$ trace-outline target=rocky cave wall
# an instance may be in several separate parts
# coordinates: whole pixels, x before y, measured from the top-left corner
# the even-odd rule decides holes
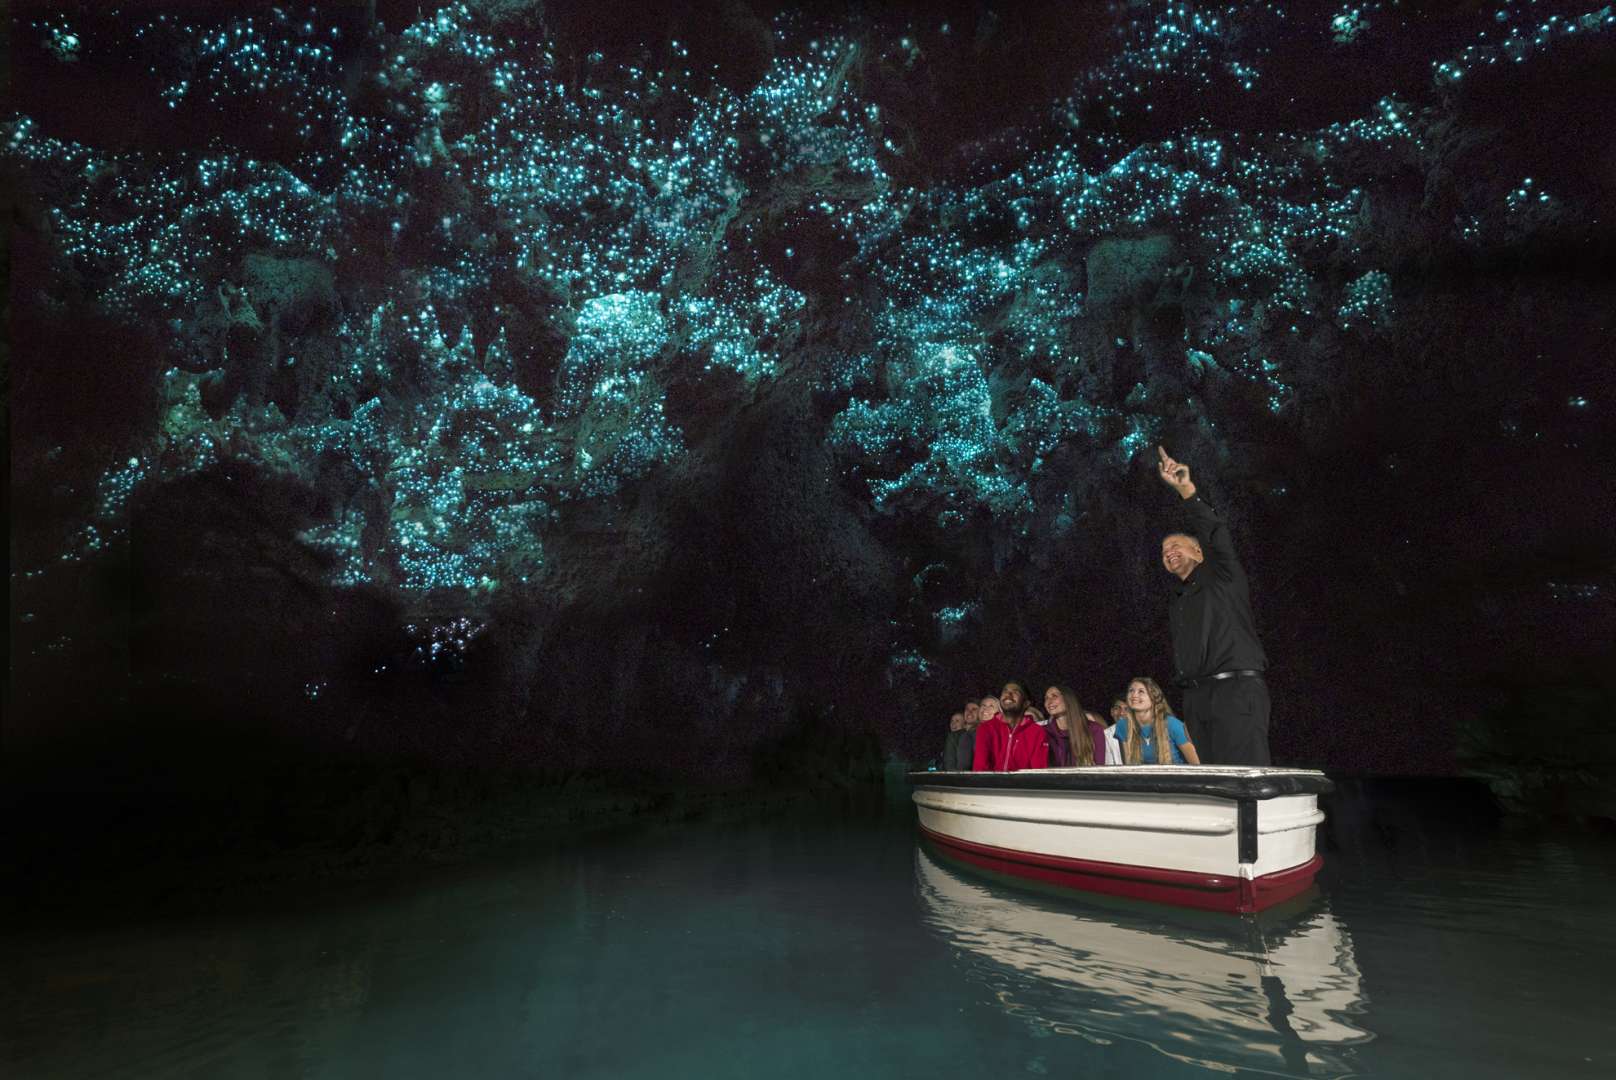
[[[461,762],[740,778],[818,731],[924,757],[956,703],[1013,677],[1069,682],[1101,704],[1133,675],[1167,670],[1158,537],[1175,522],[1150,460],[1165,442],[1232,516],[1272,664],[1278,757],[1362,771],[1447,771],[1466,719],[1484,714],[1511,677],[1598,665],[1616,628],[1606,532],[1616,506],[1587,463],[1610,439],[1614,121],[1591,101],[1616,55],[1612,9],[1512,3],[1425,16],[1387,5],[1127,6],[1016,19],[969,6],[827,15],[726,4],[672,5],[599,21],[573,7],[503,1],[390,9],[274,9],[208,17],[69,6],[16,21],[17,102],[0,138],[14,204],[11,263],[13,745],[75,733],[120,746],[172,728],[175,745],[228,744],[243,726],[337,747]]]

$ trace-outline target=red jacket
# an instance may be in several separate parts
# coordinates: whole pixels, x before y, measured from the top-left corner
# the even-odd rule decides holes
[[[1048,744],[1044,729],[1033,720],[1030,714],[1023,714],[1013,731],[1001,713],[978,726],[976,734],[973,771],[1014,771],[1023,769],[1044,768],[1048,766]]]

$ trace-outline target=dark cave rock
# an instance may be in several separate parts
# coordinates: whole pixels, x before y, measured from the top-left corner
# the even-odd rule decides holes
[[[169,357],[160,330],[79,300],[62,304],[17,302],[11,311],[11,356],[28,358],[25,374],[12,367],[9,408],[13,478],[23,515],[12,523],[15,531],[39,510],[41,526],[62,513],[82,512],[96,484],[94,459],[124,461],[155,436],[160,411],[162,366]],[[49,493],[56,488],[75,493],[65,500]],[[13,265],[13,274],[28,272],[20,257]]]
[[[276,327],[284,336],[295,337],[322,329],[336,311],[337,301],[334,278],[329,266],[309,259],[286,259],[251,253],[243,261],[241,271],[242,299],[252,305],[262,323]]]
[[[319,496],[296,482],[243,463],[225,463],[152,493],[131,510],[130,572],[138,644],[131,658],[137,678],[158,683],[173,679],[205,686],[208,671],[233,672],[236,688],[258,698],[271,686],[284,694],[284,677],[289,671],[317,672],[348,650],[343,641],[362,642],[370,631],[344,622],[333,608],[350,603],[336,600],[326,583],[327,560],[301,542],[296,535],[320,517]],[[267,710],[288,703],[265,700],[258,706]]]
[[[735,581],[738,626],[731,632],[750,654],[760,660],[789,656],[801,667],[824,665],[831,672],[842,672],[866,662],[880,641],[880,613],[890,602],[896,568],[892,557],[868,530],[857,506],[836,483],[836,465],[821,436],[821,421],[806,394],[787,383],[770,391],[738,417],[725,450],[728,461],[720,482],[714,526],[726,542],[710,549],[710,573],[719,579]],[[789,576],[776,573],[779,567],[793,568]],[[810,653],[801,651],[807,642],[815,642]]]
[[[1383,81],[1358,68],[1368,44],[1332,44],[1318,28],[1273,62],[1288,83],[1313,62],[1342,83],[1232,91],[1228,68],[1173,73],[1135,95],[1124,80],[1078,80],[1115,50],[1111,9],[1010,18],[965,5],[915,6],[915,19],[855,11],[822,74],[836,107],[804,97],[789,123],[762,109],[723,129],[725,101],[804,49],[758,6],[727,1],[645,12],[511,1],[474,4],[468,31],[505,39],[575,111],[537,125],[521,155],[553,136],[569,166],[637,120],[668,141],[701,117],[735,154],[708,149],[723,183],[662,191],[645,160],[567,198],[486,184],[500,95],[485,64],[400,37],[421,15],[412,3],[342,13],[347,118],[379,140],[318,243],[230,236],[192,268],[209,287],[199,304],[169,313],[159,292],[119,309],[110,264],[84,256],[49,212],[89,186],[89,214],[138,188],[151,162],[130,155],[58,172],[14,158],[27,195],[13,247],[14,462],[23,564],[73,561],[59,616],[19,583],[34,690],[81,648],[123,698],[201,728],[208,709],[363,753],[577,771],[632,762],[669,775],[741,777],[827,742],[880,733],[881,752],[932,753],[937,717],[1016,676],[1071,679],[1093,695],[1164,666],[1159,538],[1177,519],[1149,464],[1156,441],[1185,459],[1232,518],[1274,668],[1277,752],[1286,760],[1445,770],[1454,760],[1452,727],[1391,724],[1369,748],[1344,719],[1392,709],[1480,715],[1491,695],[1470,669],[1532,668],[1610,624],[1608,566],[1569,539],[1605,528],[1610,492],[1586,483],[1586,462],[1608,441],[1612,116],[1586,100],[1609,42],[1572,43],[1550,61],[1433,85],[1428,54],[1446,38],[1415,25]],[[270,93],[226,129],[214,106],[186,105],[163,132],[155,84],[104,118],[89,117],[57,68],[24,97],[50,132],[150,155],[217,144],[286,164],[326,197],[339,154],[317,123],[301,160],[278,134],[244,131],[282,103]],[[1070,223],[1070,203],[1136,151],[1149,160],[1102,223]],[[402,568],[400,531],[431,535],[444,564],[483,563],[423,585]],[[388,789],[343,824],[361,847],[400,827],[387,807],[414,797]],[[595,234],[657,259],[540,270]],[[122,537],[97,493],[132,460],[145,472]],[[1235,267],[1221,213],[1263,226],[1272,254]],[[454,658],[422,660],[420,635],[460,623],[482,628]],[[1205,181],[1178,215],[1153,215],[1156,176]],[[587,304],[633,293],[646,316],[579,328]],[[694,74],[631,89],[619,61]],[[1386,98],[1414,134],[1363,136]],[[1276,238],[1315,196],[1343,209]],[[839,438],[836,418],[858,404],[874,417],[858,438]],[[972,373],[969,394],[940,374],[943,350]],[[673,305],[692,297],[718,305],[681,325]],[[730,355],[698,334],[731,318]],[[1184,136],[1219,142],[1222,160],[1197,159]],[[634,382],[610,407],[593,395],[618,376]],[[338,587],[346,550],[370,584]],[[121,70],[81,65],[90,94]],[[1467,669],[1442,652],[1450,641],[1476,643]],[[49,651],[76,619],[99,629]],[[918,481],[884,499],[875,493],[919,466]],[[175,201],[198,199],[188,159]],[[436,334],[403,325],[431,305]],[[1033,175],[1069,145],[1071,166]],[[1386,685],[1416,687],[1388,707]]]
[[[1120,306],[1141,304],[1154,298],[1161,290],[1175,262],[1175,247],[1173,238],[1164,234],[1135,239],[1113,238],[1096,243],[1086,254],[1086,304],[1096,312],[1104,312]]]
[[[890,604],[896,569],[837,483],[809,398],[775,387],[738,415],[722,443],[694,449],[680,485],[643,485],[612,504],[570,510],[528,602],[514,608],[509,599],[495,603],[493,616],[508,681],[494,696],[550,755],[583,765],[624,737],[626,747],[646,747],[665,769],[683,761],[698,776],[741,778],[751,774],[754,735],[773,741],[797,730],[800,702],[838,703],[857,716],[860,702],[848,696],[847,678],[882,663],[887,638],[880,614]],[[591,715],[598,709],[613,717],[633,702],[655,703],[648,712],[632,707],[622,730]],[[670,730],[656,729],[654,719],[672,715],[688,718]]]
[[[1506,812],[1559,821],[1616,823],[1616,800],[1611,794],[1616,752],[1606,720],[1616,697],[1608,671],[1557,672],[1554,680],[1501,686],[1500,700],[1474,725],[1461,732],[1457,754],[1464,774],[1484,781]],[[1565,740],[1542,740],[1526,755],[1518,749],[1523,739],[1531,741],[1531,732],[1551,728],[1567,733]]]

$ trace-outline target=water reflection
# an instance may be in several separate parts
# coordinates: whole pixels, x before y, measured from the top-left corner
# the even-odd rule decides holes
[[[1322,902],[1287,920],[1229,920],[1172,926],[1146,915],[1042,898],[1019,889],[994,885],[942,862],[925,848],[916,848],[918,890],[930,928],[963,951],[971,976],[983,982],[1006,1009],[1043,1029],[1104,1044],[1120,1038],[1146,1044],[1174,1059],[1224,1072],[1242,1069],[1306,1078],[1355,1072],[1351,1047],[1373,1037],[1356,1023],[1366,1008],[1350,936]]]
[[[1361,827],[1396,840],[1353,856],[1350,815],[1331,813],[1340,842],[1327,863],[1328,903],[1261,921],[1042,897],[915,854],[913,813],[702,824],[563,847],[463,872],[205,918],[137,921],[101,928],[0,919],[0,1077],[412,1078],[538,1076],[585,1080],[772,1078],[1048,1076],[1175,1077],[1210,1070],[1293,1076],[1486,1077],[1616,1077],[1605,1002],[1616,955],[1616,863],[1608,840],[1441,825],[1443,792],[1424,803],[1392,802]]]

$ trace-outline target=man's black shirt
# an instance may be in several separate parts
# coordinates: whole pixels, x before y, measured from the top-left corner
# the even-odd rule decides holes
[[[1235,554],[1228,528],[1222,516],[1198,495],[1187,501],[1186,508],[1201,542],[1205,561],[1185,580],[1175,584],[1170,605],[1170,625],[1177,681],[1201,678],[1228,670],[1266,670],[1266,658],[1254,628],[1246,575]]]

